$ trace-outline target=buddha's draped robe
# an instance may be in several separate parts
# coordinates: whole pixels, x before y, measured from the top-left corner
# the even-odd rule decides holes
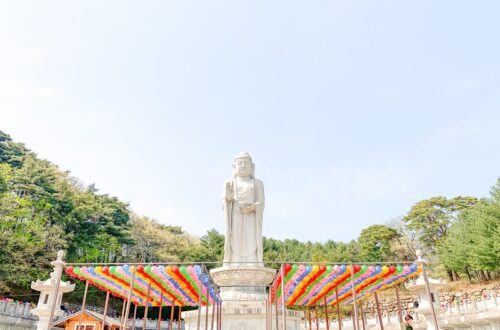
[[[262,264],[263,259],[262,236],[262,227],[264,203],[264,191],[263,184],[260,180],[252,178],[249,182],[235,178],[231,180],[233,188],[233,195],[231,199],[224,195],[224,212],[226,227],[226,232],[224,252],[224,262],[228,265],[233,265],[236,263],[244,263],[257,266]],[[239,205],[240,202],[255,203],[255,211],[248,213],[241,213]],[[226,194],[226,189],[223,193]]]

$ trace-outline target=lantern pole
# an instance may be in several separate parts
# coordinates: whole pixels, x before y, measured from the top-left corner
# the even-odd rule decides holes
[[[276,323],[276,330],[279,330],[279,314],[278,303],[278,299],[276,295],[275,298],[275,311],[276,315],[275,319]]]
[[[363,330],[365,330],[365,320],[364,316],[363,303],[361,302],[359,306],[360,308],[361,318],[362,322],[362,326]]]
[[[215,330],[218,330],[219,326],[218,327],[219,321],[219,303],[217,302],[215,302]]]
[[[271,297],[270,290],[269,290],[267,299],[266,300],[266,330],[271,330],[270,328],[270,324],[271,322],[269,317],[270,303]]]
[[[126,329],[130,311],[131,299],[132,297],[133,287],[135,279],[135,273],[136,275],[135,266],[134,268],[131,280],[128,294],[126,307],[125,312],[125,316],[123,319],[123,328],[124,330]]]
[[[309,325],[309,330],[312,330],[312,318],[311,311],[311,307],[308,307]]]
[[[384,330],[383,322],[381,314],[380,308],[377,291],[374,292],[374,297],[376,305],[377,314],[381,330]]]
[[[126,305],[126,300],[124,299],[122,299],[122,308],[120,316],[119,328],[120,330],[122,329],[122,325],[123,321],[124,313]]]
[[[354,324],[355,329],[359,329],[359,323],[357,309],[356,297],[355,284],[355,277],[354,266],[355,265],[351,264],[351,282],[352,290],[353,306],[354,315],[353,313],[354,320],[355,326]]]
[[[180,330],[181,328],[181,321],[182,319],[181,314],[182,316],[182,310],[181,305],[179,305],[178,318],[178,325],[177,330]]]
[[[401,324],[403,323],[402,314],[401,302],[400,298],[399,289],[399,285],[396,285],[395,288],[396,298],[397,300],[398,316],[399,323]]]
[[[286,330],[286,306],[285,287],[285,271],[284,273],[285,267],[283,263],[281,270],[282,284],[281,282],[282,290],[282,301],[283,317],[282,315],[283,321],[283,330]]]
[[[207,284],[207,290],[205,310],[205,324],[204,328],[207,329],[208,329],[209,311],[209,293],[208,295],[209,290],[209,286]]]
[[[135,326],[137,313],[137,309],[138,305],[136,304],[134,304],[134,311],[132,325],[132,330],[135,330]]]
[[[356,321],[353,316],[352,321],[354,330],[359,330],[359,325],[356,324]],[[351,306],[351,307],[353,315],[354,315],[354,305]]]
[[[150,296],[151,282],[148,283],[147,295],[145,301],[145,307],[143,319],[143,330],[146,330],[148,312],[149,302]]]
[[[351,305],[352,312],[352,316],[353,328],[355,330],[359,330],[356,326],[356,324],[354,314],[355,314],[354,309],[354,305]]]
[[[425,282],[427,292],[429,301],[431,308],[434,323],[435,327],[436,330],[439,330],[439,326],[436,315],[434,306],[432,294],[430,288],[429,282],[425,265],[426,259],[425,261],[422,257],[422,252],[419,250],[416,251],[417,257],[417,262],[421,263],[423,277]]]
[[[327,330],[329,330],[329,323],[328,308],[326,296],[325,294],[324,299],[325,313],[326,329]]]
[[[315,305],[314,308],[315,316],[316,330],[319,330],[319,325],[318,312],[317,305]]]
[[[160,330],[161,325],[162,313],[163,298],[163,294],[161,292],[160,296],[160,300],[159,313],[158,317],[157,330]]]
[[[84,293],[81,310],[81,314],[79,320],[77,330],[81,330],[81,324],[83,320],[83,316],[86,305],[86,301],[88,290],[89,285],[89,281],[87,279],[86,281]],[[51,327],[50,323],[49,326]]]
[[[214,322],[216,306],[215,299],[212,304],[212,308],[211,323],[211,330],[214,330]]]
[[[109,299],[110,293],[111,292],[107,291],[106,296],[105,304],[104,309],[103,322],[102,320],[103,325],[102,326],[102,330],[104,330],[105,326],[106,319],[108,310]]]
[[[176,301],[172,300],[171,305],[170,319],[169,326],[169,330],[172,330],[173,326],[173,321],[175,309],[175,302]]]
[[[336,296],[336,301],[338,325],[339,330],[343,329],[342,328],[342,322],[340,312],[339,298],[338,293],[338,288],[339,287],[335,286]]]
[[[199,279],[200,281],[200,285],[198,289],[198,295],[199,293],[198,302],[198,313],[197,326],[197,330],[200,330],[201,328],[201,320],[202,302],[202,294],[203,276],[203,268],[201,268],[201,275]]]
[[[218,305],[218,322],[219,322],[218,326],[218,330],[222,330],[222,320],[223,304],[221,300]]]

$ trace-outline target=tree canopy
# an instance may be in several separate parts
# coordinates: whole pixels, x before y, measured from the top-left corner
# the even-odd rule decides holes
[[[440,261],[451,270],[465,272],[470,277],[471,270],[477,273],[479,277],[489,278],[489,271],[497,271],[500,267],[500,178],[491,189],[489,198],[482,199],[473,206],[462,212],[456,221],[451,224],[448,235],[444,239],[442,243],[438,246]]]

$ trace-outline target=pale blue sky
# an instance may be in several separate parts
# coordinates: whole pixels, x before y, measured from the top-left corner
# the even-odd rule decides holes
[[[88,184],[95,183],[100,190],[130,202],[132,210],[165,223],[179,225],[192,234],[201,235],[213,227],[223,232],[221,198],[223,181],[230,176],[232,159],[239,151],[250,151],[256,163],[256,176],[264,181],[267,200],[264,222],[264,236],[319,241],[330,239],[346,241],[357,237],[362,228],[404,215],[415,202],[436,195],[466,195],[485,196],[500,174],[500,2],[496,1],[207,1],[7,1],[0,3],[0,129]]]

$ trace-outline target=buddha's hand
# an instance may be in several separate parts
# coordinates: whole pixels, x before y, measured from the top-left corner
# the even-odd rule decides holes
[[[241,202],[239,203],[240,211],[243,215],[244,214],[255,212],[255,204],[253,203],[249,203]]]
[[[234,191],[233,190],[233,182],[230,180],[225,183],[225,198],[228,202],[233,200]]]

